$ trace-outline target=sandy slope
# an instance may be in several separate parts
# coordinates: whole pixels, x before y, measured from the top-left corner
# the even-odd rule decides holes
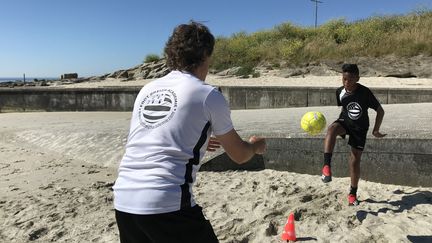
[[[118,235],[113,212],[111,187],[116,177],[116,168],[121,157],[128,130],[130,112],[59,112],[55,113],[18,113],[0,114],[0,242],[118,242]],[[346,196],[349,184],[348,178],[337,178],[329,185],[322,184],[317,176],[304,175],[286,172],[264,170],[255,172],[199,172],[194,192],[197,200],[203,207],[206,215],[213,225],[221,242],[280,242],[280,234],[290,212],[295,212],[297,236],[301,241],[338,242],[432,242],[432,188],[410,187],[390,185],[361,181],[359,195],[362,202],[359,207],[347,207]],[[206,82],[215,85],[321,86],[334,87],[340,86],[340,77],[281,78],[267,75],[254,79],[223,78],[210,75]],[[432,88],[432,79],[362,78],[361,82],[369,87]],[[149,80],[127,81],[109,79],[105,81],[57,86],[69,87],[143,86]]]
[[[52,113],[18,113],[0,114],[0,196],[0,242],[118,242],[117,230],[113,212],[111,187],[116,177],[116,167],[121,156],[129,124],[129,112],[58,112]],[[410,187],[390,185],[361,181],[359,195],[362,202],[359,207],[347,207],[346,196],[349,184],[348,178],[337,178],[329,185],[322,184],[317,176],[304,175],[286,172],[264,170],[255,172],[200,172],[194,189],[197,200],[204,209],[206,215],[213,225],[221,242],[280,242],[280,234],[290,212],[295,212],[297,236],[302,241],[335,242],[426,242],[432,239],[432,188]]]
[[[212,75],[208,75],[205,82],[217,86],[285,86],[334,87],[338,87],[342,85],[340,76],[310,76],[285,78],[276,76],[269,74],[265,74],[260,77],[244,79],[235,77],[227,77]],[[420,78],[405,78],[405,79],[390,77],[362,77],[360,80],[361,83],[369,87],[384,87],[407,88],[416,88],[420,87],[425,88],[432,88],[432,79]],[[103,87],[128,86],[142,86],[151,81],[147,79],[135,80],[128,81],[110,78],[102,81],[77,83],[75,84],[52,86],[50,87],[73,88],[80,87],[80,88]]]

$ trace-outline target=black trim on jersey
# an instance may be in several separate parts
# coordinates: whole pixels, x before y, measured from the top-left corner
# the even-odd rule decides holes
[[[151,111],[170,111],[171,107],[158,105],[148,105],[144,107],[144,110]]]
[[[210,127],[210,122],[207,122],[202,131],[199,139],[193,150],[193,153],[194,157],[190,159],[186,165],[185,179],[185,183],[181,186],[182,195],[181,196],[181,208],[190,208],[191,206],[191,195],[189,189],[189,183],[193,183],[192,173],[193,165],[197,165],[199,164],[200,152],[201,147],[202,147],[207,139],[207,134],[208,130]]]
[[[166,117],[166,115],[160,116],[152,116],[143,114],[143,117],[149,119],[155,119],[153,120],[161,119],[165,117]]]

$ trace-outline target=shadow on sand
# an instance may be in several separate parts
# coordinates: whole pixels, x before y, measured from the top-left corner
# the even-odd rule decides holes
[[[416,236],[408,235],[407,237],[410,242],[417,243],[428,243],[432,242],[432,236]]]
[[[407,193],[401,190],[397,190],[392,193],[397,194],[405,194],[400,200],[394,201],[376,201],[371,199],[367,199],[362,202],[372,203],[387,204],[398,208],[396,209],[392,209],[388,207],[384,207],[379,209],[375,212],[376,211],[371,211],[359,210],[356,214],[357,219],[361,222],[366,218],[368,214],[376,216],[380,213],[386,213],[389,211],[396,213],[401,213],[406,210],[409,210],[421,204],[432,205],[432,191],[423,191],[417,190],[413,192]],[[418,236],[408,235],[407,237],[409,241],[416,243],[432,242],[432,236]]]

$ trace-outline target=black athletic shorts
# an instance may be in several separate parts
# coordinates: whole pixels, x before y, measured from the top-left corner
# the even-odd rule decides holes
[[[345,123],[343,119],[339,119],[334,122],[334,123],[338,123],[346,130],[346,134],[340,135],[341,137],[345,139],[345,137],[348,133],[349,137],[348,144],[354,148],[358,149],[362,151],[364,150],[364,147],[366,142],[367,130],[363,130],[352,128]]]
[[[127,213],[115,210],[117,223],[119,230],[121,243],[192,243],[208,243],[219,242],[209,221],[205,219],[200,206],[196,205],[194,207],[173,212],[160,214],[146,215],[139,215]]]

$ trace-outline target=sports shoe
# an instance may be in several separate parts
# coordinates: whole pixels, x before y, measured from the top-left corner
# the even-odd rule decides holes
[[[349,206],[355,206],[359,205],[359,200],[358,202],[357,198],[355,194],[349,194],[348,197]]]
[[[321,179],[324,183],[328,183],[328,182],[332,181],[331,170],[330,166],[328,165],[324,165],[323,169],[322,170],[322,175]]]

